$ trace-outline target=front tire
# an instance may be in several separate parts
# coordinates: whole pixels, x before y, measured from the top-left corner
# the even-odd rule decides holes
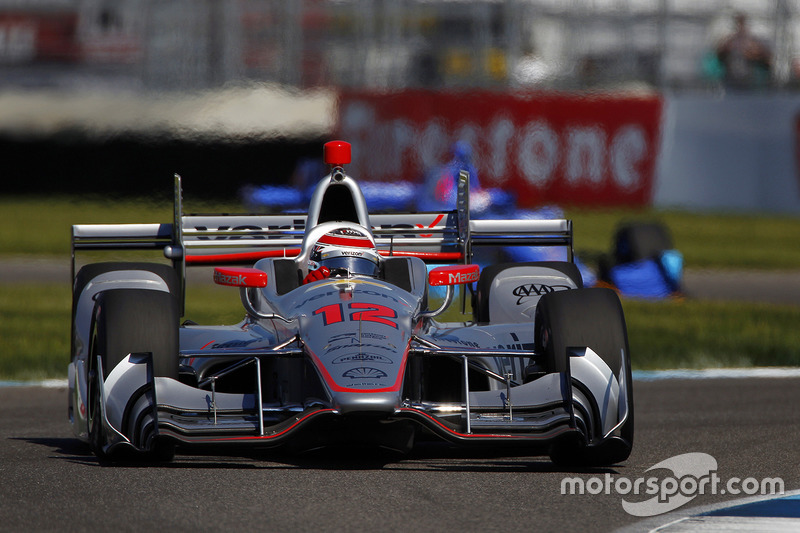
[[[178,304],[173,295],[163,291],[135,289],[119,289],[102,292],[96,300],[89,372],[89,440],[92,451],[101,459],[113,458],[103,449],[107,439],[103,423],[100,396],[100,370],[97,364],[98,357],[102,363],[102,376],[104,381],[114,368],[130,353],[152,353],[153,377],[178,378],[178,335],[179,327]],[[152,446],[148,456],[152,459],[171,459],[175,445],[157,440],[153,443],[139,443],[144,446]]]
[[[549,372],[564,372],[567,368],[567,348],[573,346],[588,346],[603,359],[619,381],[623,371],[627,393],[628,417],[617,432],[618,436],[596,446],[585,446],[580,444],[555,445],[551,451],[551,457],[555,462],[563,464],[608,465],[624,461],[629,457],[633,443],[634,429],[632,379],[626,326],[623,311],[618,296],[611,289],[589,288],[550,293],[542,297],[537,306],[535,324],[535,349],[544,354]],[[620,353],[624,353],[625,363],[623,370],[620,359]]]

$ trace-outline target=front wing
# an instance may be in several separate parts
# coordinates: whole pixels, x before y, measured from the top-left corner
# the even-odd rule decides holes
[[[602,359],[589,348],[571,348],[566,372],[535,375],[526,383],[520,383],[478,365],[481,357],[532,357],[532,352],[439,350],[424,343],[410,349],[410,357],[456,357],[461,363],[464,390],[469,391],[460,402],[442,403],[410,400],[399,394],[393,403],[387,398],[378,399],[384,410],[360,413],[344,408],[330,397],[297,404],[278,405],[264,402],[260,386],[261,361],[268,357],[304,357],[302,350],[288,349],[268,353],[230,352],[232,371],[250,365],[256,366],[256,377],[252,390],[244,393],[217,392],[211,378],[200,389],[169,378],[153,377],[149,354],[130,354],[100,383],[102,422],[106,428],[105,452],[124,446],[145,452],[152,447],[155,438],[168,437],[185,444],[247,444],[268,447],[307,443],[310,436],[313,443],[345,439],[367,440],[385,434],[408,440],[408,432],[395,431],[400,425],[426,429],[425,433],[459,444],[508,444],[543,450],[560,438],[577,438],[587,445],[596,446],[614,437],[614,433],[628,418],[627,389],[630,384],[616,378]],[[501,384],[497,389],[485,391],[472,391],[469,384],[470,369],[477,369]],[[626,376],[624,358],[620,376]]]

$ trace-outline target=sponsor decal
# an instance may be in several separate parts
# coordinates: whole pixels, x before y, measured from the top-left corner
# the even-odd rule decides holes
[[[434,337],[437,342],[442,342],[450,344],[455,344],[469,347],[474,348],[479,348],[482,346],[478,343],[473,341],[463,340],[453,335],[447,335],[438,336]]]
[[[342,333],[331,336],[328,340],[329,344],[340,341],[348,341],[355,344],[359,344],[358,338],[367,338],[377,340],[386,340],[388,336],[372,332],[361,332],[360,334],[356,332],[349,332],[347,333]]]
[[[532,283],[530,284],[521,285],[513,289],[512,294],[518,297],[516,305],[521,305],[524,299],[530,297],[539,297],[549,293],[564,290],[568,290],[572,287],[565,285],[549,285]]]
[[[209,347],[213,349],[221,349],[244,348],[262,339],[253,339],[248,341],[240,340],[236,340],[219,343],[215,343]],[[210,346],[207,345],[202,348],[204,349]]]
[[[252,268],[228,267],[215,267],[213,278],[216,284],[231,286],[246,287],[265,287],[267,283],[267,276],[265,272]]]
[[[374,344],[362,343],[358,343],[354,338],[354,342],[350,344],[343,344],[331,347],[326,350],[326,353],[328,353],[343,349],[352,349],[355,347],[366,348],[379,349],[394,352],[395,350],[388,346]]]
[[[212,227],[204,225],[186,226],[186,229],[196,233],[189,238],[205,241],[230,240],[283,240],[294,237],[289,233],[305,232],[305,218],[293,219],[293,224],[285,225],[261,225],[251,224],[235,226],[223,225]],[[373,227],[373,229],[436,228],[444,218],[444,214],[433,215],[420,215],[411,220],[430,221],[432,222],[383,224]],[[356,246],[360,244],[370,249],[374,247],[366,237],[364,243],[354,243],[350,240],[345,246]],[[252,234],[236,235],[214,235],[218,232],[231,232],[248,231]],[[402,236],[411,238],[420,237],[430,237],[434,234],[424,234],[420,235],[413,233]],[[281,230],[286,230],[285,234],[277,233]],[[331,242],[323,241],[323,244],[331,244]],[[202,233],[208,232],[209,236]],[[339,242],[335,244],[345,244]]]
[[[362,339],[365,338],[380,340],[384,340],[388,338],[387,337],[386,335],[368,332],[365,332],[360,335]]]
[[[357,354],[353,355],[339,356],[332,361],[332,364],[357,363],[373,363],[392,364],[393,360],[385,356],[374,354]]]
[[[357,367],[348,370],[341,375],[344,377],[354,379],[381,379],[387,377],[386,372],[372,367]]]
[[[368,175],[379,182],[395,179],[398,165],[409,175],[421,175],[445,161],[450,147],[457,139],[471,143],[475,154],[487,154],[476,158],[477,172],[484,186],[497,186],[516,193],[521,206],[530,206],[550,202],[589,205],[648,205],[651,201],[659,142],[663,101],[661,97],[599,95],[590,98],[557,93],[517,94],[495,94],[489,91],[451,92],[407,89],[392,93],[390,98],[378,91],[342,91],[339,102],[339,136],[352,140],[354,150],[367,155],[352,162],[352,175]]]
[[[439,214],[429,226],[428,224],[427,228],[432,228],[433,228],[444,218],[444,214]],[[431,234],[420,234],[420,237],[425,238],[433,237],[433,236],[432,232]],[[423,229],[427,227],[421,224],[415,224],[417,228]]]
[[[256,234],[251,235],[217,235],[213,236],[197,235],[197,240],[272,240],[285,239],[286,235],[275,234],[269,235],[258,234],[259,232],[280,230],[295,231],[305,231],[305,219],[294,219],[290,225],[269,225],[265,226],[249,225],[231,226],[223,225],[211,229],[207,226],[200,225],[190,228],[198,232],[209,231],[213,232],[230,231],[251,231]]]
[[[472,283],[478,281],[480,273],[479,265],[475,264],[468,265],[454,265],[437,267],[430,271],[428,278],[430,285],[435,286],[447,285],[464,284]]]
[[[454,273],[449,273],[449,284],[463,284],[470,283],[478,281],[479,277],[479,273],[477,272],[466,273],[462,272],[458,272]]]
[[[246,281],[245,276],[241,274],[237,275],[227,275],[222,273],[218,271],[214,271],[214,282],[218,284],[232,286],[241,286],[245,285]]]

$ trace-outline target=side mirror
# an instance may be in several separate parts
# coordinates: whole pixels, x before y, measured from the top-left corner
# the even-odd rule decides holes
[[[428,277],[429,285],[434,286],[447,286],[447,291],[444,301],[438,309],[420,313],[423,318],[431,318],[440,314],[446,310],[452,302],[454,293],[454,286],[467,284],[478,281],[479,277],[479,265],[475,264],[468,265],[456,265],[437,267],[431,270]]]
[[[266,272],[254,268],[234,267],[215,267],[213,277],[215,283],[220,285],[251,288],[262,288],[267,286],[267,276]]]
[[[475,264],[467,265],[456,265],[436,267],[429,272],[429,284],[432,286],[447,286],[467,284],[478,281],[479,277],[479,265]]]
[[[272,320],[277,319],[289,323],[291,321],[278,314],[272,313],[263,313],[257,310],[253,304],[253,300],[257,298],[257,293],[254,289],[266,287],[268,279],[267,273],[261,270],[255,268],[235,267],[215,267],[213,277],[215,283],[220,285],[240,287],[241,300],[246,310],[249,314],[261,319],[267,319]]]

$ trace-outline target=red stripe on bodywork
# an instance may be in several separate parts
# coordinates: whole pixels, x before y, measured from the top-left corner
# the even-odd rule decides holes
[[[544,435],[540,436],[534,435],[520,435],[508,433],[504,434],[461,433],[448,427],[435,417],[425,412],[411,408],[399,408],[397,412],[408,412],[417,414],[423,416],[433,422],[442,429],[453,435],[467,439],[473,438],[477,439],[484,438],[517,440],[547,440],[553,438],[553,435]],[[558,434],[571,430],[567,428],[556,433]]]
[[[318,244],[322,244],[360,248],[374,248],[375,246],[369,239],[354,237],[343,236],[323,235],[317,242]]]
[[[268,250],[256,252],[246,252],[223,254],[193,255],[186,255],[186,264],[194,264],[251,263],[264,258],[285,258],[297,257],[300,253],[300,249],[284,249],[280,250]],[[379,255],[387,257],[417,257],[426,261],[455,262],[463,260],[463,255],[459,252],[424,252],[389,250],[379,250]]]
[[[264,258],[295,257],[300,254],[301,249],[282,249],[280,250],[269,250],[254,252],[244,252],[224,254],[192,255],[187,255],[186,260],[187,264],[203,264],[226,263],[239,263],[252,262]]]
[[[311,417],[326,413],[335,413],[336,409],[322,409],[309,413],[296,420],[293,424],[281,431],[272,435],[245,436],[243,437],[230,437],[214,439],[215,438],[203,439],[203,442],[216,442],[235,441],[258,440],[267,440],[277,438],[286,434]]]

